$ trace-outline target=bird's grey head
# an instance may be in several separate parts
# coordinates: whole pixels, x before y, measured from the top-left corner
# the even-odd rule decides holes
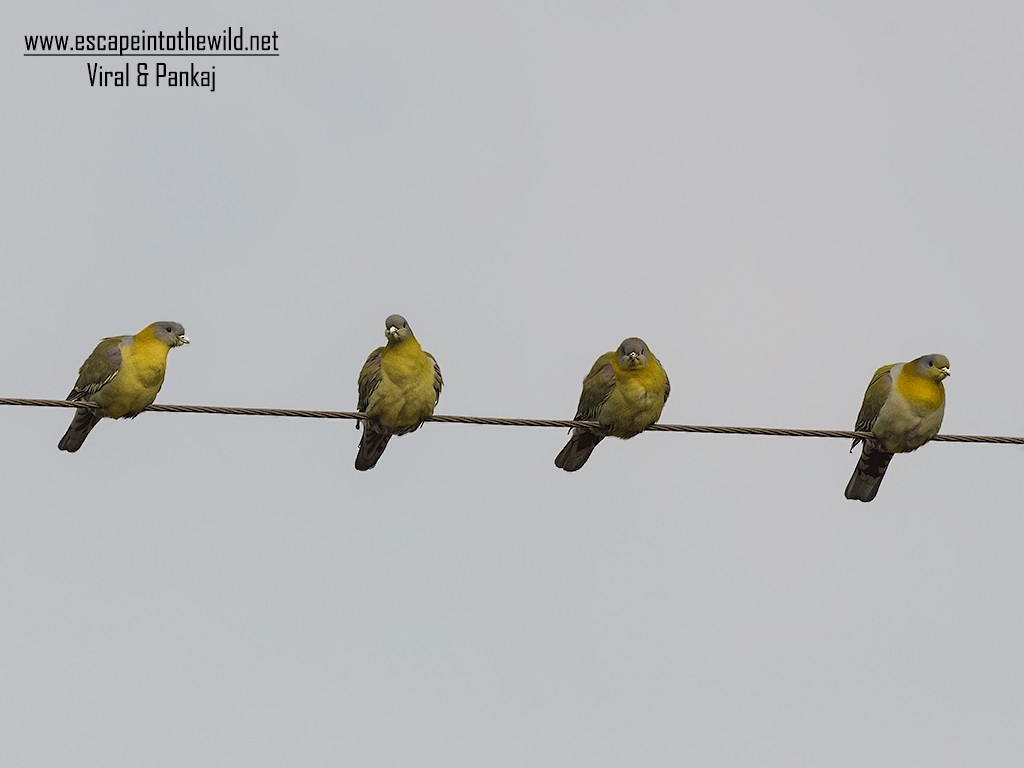
[[[412,332],[406,320],[403,316],[396,314],[392,314],[385,320],[385,330],[386,336],[389,342],[396,342],[408,338],[412,336]]]
[[[649,357],[648,348],[643,340],[635,337],[625,339],[617,350],[616,354],[620,364],[624,367],[631,368],[638,368],[647,364]]]
[[[949,369],[950,365],[950,361],[945,355],[939,354],[931,354],[920,357],[915,361],[919,373],[924,376],[931,379],[941,381],[950,375]]]
[[[182,325],[176,322],[170,321],[160,321],[153,324],[156,338],[162,341],[170,347],[174,347],[190,343],[189,338],[185,335],[185,331]]]

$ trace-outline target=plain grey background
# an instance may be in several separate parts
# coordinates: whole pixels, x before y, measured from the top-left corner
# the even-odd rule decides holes
[[[646,339],[674,383],[664,422],[850,429],[874,368],[936,351],[951,357],[945,433],[1024,434],[1019,346],[1024,150],[1024,7],[1015,2],[514,2],[182,3],[144,11],[130,3],[53,3],[7,9],[0,217],[2,396],[64,397],[96,341],[163,319],[182,321],[194,343],[171,354],[161,402],[353,410],[358,370],[391,312],[403,312],[446,376],[438,413],[571,418],[588,366],[630,334]],[[875,503],[846,502],[842,493],[856,460],[845,441],[654,434],[603,443],[583,471],[569,476],[551,465],[566,436],[561,430],[432,425],[394,442],[372,473],[353,471],[358,434],[350,422],[157,414],[98,426],[78,455],[57,452],[70,411],[0,407],[0,763],[6,766],[676,766],[1015,766],[1024,761],[1020,448],[939,443],[895,459]],[[217,91],[89,87],[85,59],[23,58],[24,34],[220,30],[230,24],[280,36],[280,59],[216,59]]]

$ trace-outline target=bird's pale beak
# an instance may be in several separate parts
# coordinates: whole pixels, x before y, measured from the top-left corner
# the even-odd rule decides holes
[[[943,367],[939,369],[943,376],[943,378],[949,377],[951,375],[949,369],[945,367]]]
[[[178,336],[178,345],[190,344],[190,339],[185,335],[183,334]]]
[[[399,332],[398,327],[392,326],[387,329],[386,334],[389,338],[397,339],[399,336]]]

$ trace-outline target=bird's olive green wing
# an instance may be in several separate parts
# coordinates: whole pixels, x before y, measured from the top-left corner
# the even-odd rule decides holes
[[[892,391],[893,383],[891,371],[895,364],[891,364],[882,367],[877,370],[867,388],[861,408],[858,414],[855,426],[855,431],[871,431],[874,424],[884,404]],[[860,442],[859,438],[854,440],[851,450]]]
[[[670,381],[664,368],[657,359],[655,361],[665,376],[664,401],[667,402],[670,394],[671,386]]]
[[[381,369],[381,355],[386,347],[379,347],[369,355],[360,372],[358,379],[358,403],[357,410],[364,413],[368,406],[370,397],[381,381],[382,376]]]
[[[870,431],[892,389],[893,380],[891,374],[891,370],[895,364],[880,367],[874,375],[865,393],[864,399],[856,423],[856,431]]]
[[[443,386],[443,378],[438,364],[435,358],[428,352],[424,352],[431,362],[433,366],[433,386],[435,393],[435,405],[439,400],[440,392]]]
[[[120,370],[122,362],[121,346],[125,337],[115,337],[102,340],[83,364],[80,369],[78,378],[71,392],[68,396],[67,400],[81,400],[98,391],[112,380]]]
[[[612,364],[613,353],[608,353],[597,360],[585,379],[575,419],[586,421],[597,420],[601,408],[607,400],[614,388],[616,379]]]

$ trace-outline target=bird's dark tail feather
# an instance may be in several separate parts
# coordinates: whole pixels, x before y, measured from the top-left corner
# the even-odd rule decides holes
[[[865,443],[856,468],[846,488],[845,495],[847,499],[869,502],[875,498],[887,468],[894,454],[886,452]]]
[[[375,431],[364,426],[355,463],[355,468],[360,471],[366,471],[374,467],[383,453],[392,435]]]
[[[581,468],[589,458],[592,452],[605,436],[590,430],[576,430],[567,443],[555,458],[555,466],[571,473]]]
[[[77,408],[75,415],[67,431],[58,444],[60,450],[73,453],[77,451],[83,444],[89,433],[102,417],[96,413],[95,409]]]

